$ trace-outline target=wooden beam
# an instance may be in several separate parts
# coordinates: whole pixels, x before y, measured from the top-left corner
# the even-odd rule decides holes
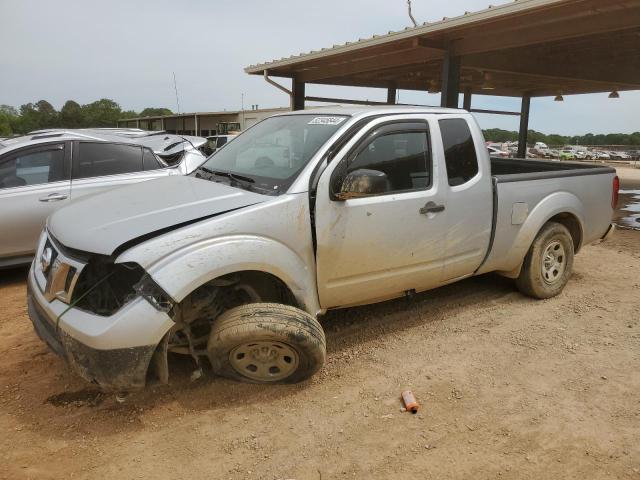
[[[558,81],[583,82],[594,84],[599,83],[606,87],[614,84],[620,86],[640,87],[640,57],[637,53],[637,49],[640,44],[640,35],[635,46],[621,50],[622,45],[602,45],[601,37],[593,38],[591,42],[577,50],[573,47],[560,43],[542,47],[530,47],[519,49],[509,49],[497,55],[493,53],[477,54],[463,57],[463,68],[476,68],[480,71],[489,71],[532,75],[539,79],[552,78]]]
[[[464,64],[465,69],[472,68],[480,71],[505,74],[529,79],[533,83],[548,84],[552,84],[559,88],[565,86],[569,87],[573,84],[592,88],[594,92],[599,91],[607,91],[615,88],[640,89],[640,77],[636,83],[629,83],[617,80],[613,78],[608,80],[597,80],[589,78],[560,76],[534,72],[535,71],[520,71],[508,69],[494,68],[491,64],[478,62],[476,65]]]
[[[522,98],[518,144],[518,158],[526,158],[527,148],[528,131],[530,108],[530,102],[531,98],[528,94],[524,94]]]
[[[520,116],[522,114],[519,112],[507,111],[497,110],[477,109],[471,109],[473,108],[467,109],[467,110],[473,113],[489,114],[498,115],[516,116]]]
[[[291,104],[290,106],[292,111],[300,110],[304,110],[305,106],[305,83],[300,81],[295,77],[292,83]]]
[[[443,52],[447,50],[447,46],[445,42],[431,39],[423,37],[413,38],[413,46],[416,48],[420,47],[433,49],[438,50],[442,50]]]
[[[463,109],[469,111],[471,111],[472,94],[472,89],[468,87],[464,89],[463,105]]]
[[[441,107],[458,108],[459,95],[460,91],[460,57],[455,56],[448,50],[443,61],[442,74],[441,99]]]
[[[392,105],[396,103],[397,89],[395,83],[393,83],[388,87],[387,92],[387,104]]]
[[[349,99],[339,98],[325,97],[307,96],[304,100],[325,103],[351,104],[360,105],[388,105],[387,102],[374,101]]]
[[[362,59],[354,59],[354,61],[338,63],[303,71],[296,76],[303,82],[311,83],[335,77],[342,77],[379,70],[383,67],[386,68],[392,68],[440,59],[444,56],[441,51],[427,48],[421,48],[394,52],[396,53],[375,56]]]
[[[453,55],[466,55],[551,42],[594,34],[612,32],[637,27],[640,23],[640,7],[626,8],[622,16],[618,10],[594,13],[590,12],[585,12],[584,16],[571,22],[563,21],[560,17],[557,22],[552,15],[545,22],[544,27],[535,23],[519,22],[513,18],[511,31],[503,31],[486,28],[486,34],[464,36],[453,43]]]

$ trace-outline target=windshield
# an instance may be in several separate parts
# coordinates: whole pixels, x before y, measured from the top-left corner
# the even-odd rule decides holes
[[[208,178],[209,180],[236,182],[235,186],[277,195],[285,191],[324,143],[335,133],[347,117],[343,116],[315,115],[302,114],[271,117],[261,122],[228,143],[209,157],[205,163],[196,172],[196,176]]]

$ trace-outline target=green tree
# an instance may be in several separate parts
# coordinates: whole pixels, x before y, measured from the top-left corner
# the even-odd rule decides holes
[[[113,127],[117,125],[117,121],[121,116],[121,108],[114,100],[104,98],[97,101],[82,106],[82,111],[86,127]]]
[[[503,143],[509,141],[515,141],[518,137],[518,133],[514,131],[509,131],[501,129],[493,128],[495,129],[488,129],[483,131],[486,140],[489,141]]]
[[[54,128],[58,126],[58,113],[54,107],[46,100],[40,100],[35,104],[35,108],[37,113],[37,122],[40,129],[50,128]]]
[[[136,112],[132,110],[126,110],[128,111],[123,111],[120,116],[121,119],[134,118],[139,116],[140,115]]]
[[[72,100],[68,100],[61,109],[59,116],[59,125],[63,128],[81,128],[85,126],[85,120],[82,108],[78,103]]]
[[[18,119],[19,114],[17,110],[13,107],[8,105],[0,105],[0,135],[5,136],[11,136],[14,132],[14,126]]]
[[[173,113],[170,109],[166,108],[160,108],[148,107],[141,111],[139,115],[141,117],[148,117],[159,116],[170,115]]]

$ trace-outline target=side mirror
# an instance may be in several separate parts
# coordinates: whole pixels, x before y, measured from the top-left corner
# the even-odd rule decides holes
[[[335,195],[338,200],[346,200],[354,198],[358,198],[380,194],[387,192],[389,184],[386,173],[377,170],[363,169],[358,169],[347,174],[343,181],[339,192]]]

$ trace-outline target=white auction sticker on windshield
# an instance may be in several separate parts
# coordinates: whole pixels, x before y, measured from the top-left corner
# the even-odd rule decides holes
[[[316,117],[307,124],[312,125],[328,125],[333,126],[338,125],[344,121],[346,117],[336,117],[325,116],[321,117]]]

